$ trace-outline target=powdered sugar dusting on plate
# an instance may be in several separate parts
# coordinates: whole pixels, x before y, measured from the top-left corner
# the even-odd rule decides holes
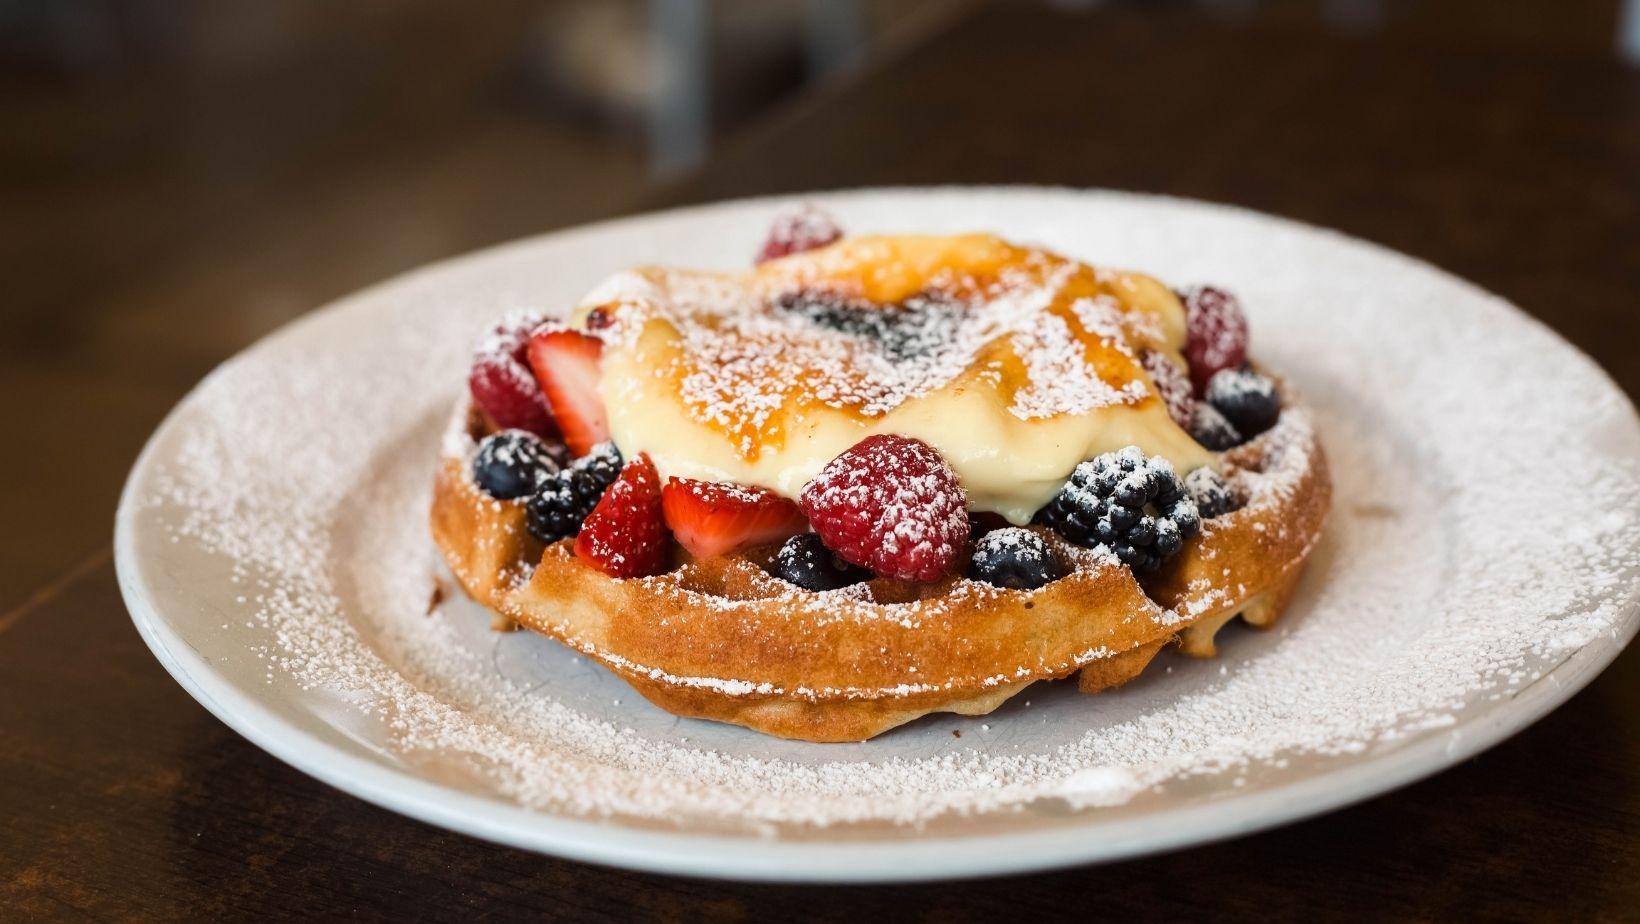
[[[171,421],[137,494],[150,557],[172,545],[203,550],[221,571],[208,587],[172,589],[223,602],[176,608],[190,645],[225,662],[261,657],[269,690],[306,689],[335,696],[337,728],[366,721],[388,760],[440,769],[462,789],[493,792],[546,812],[664,825],[762,830],[861,823],[931,824],[1004,812],[1109,812],[1140,808],[1160,793],[1211,799],[1236,785],[1275,785],[1309,768],[1443,732],[1494,699],[1514,695],[1581,648],[1625,633],[1640,586],[1640,470],[1632,409],[1589,364],[1499,303],[1413,263],[1336,238],[1245,215],[1111,196],[1064,202],[999,193],[927,198],[927,210],[906,212],[903,198],[844,198],[834,208],[851,230],[956,230],[981,225],[1094,261],[1141,267],[1178,284],[1213,281],[1238,292],[1252,317],[1254,357],[1298,384],[1314,408],[1334,472],[1336,510],[1290,615],[1270,633],[1225,637],[1218,662],[1162,656],[1132,688],[1087,698],[1059,685],[1036,687],[985,720],[931,719],[859,746],[802,745],[660,714],[598,667],[537,636],[489,633],[482,611],[454,602],[427,616],[428,591],[440,577],[424,518],[449,405],[460,389],[472,331],[511,308],[564,306],[610,267],[585,265],[588,253],[612,251],[606,262],[711,260],[710,235],[653,232],[640,224],[514,248],[381,288],[266,343],[218,371]],[[753,222],[744,240],[717,243],[723,261],[739,259],[760,230]],[[677,254],[635,252],[664,240]],[[244,636],[254,651],[222,647]]]

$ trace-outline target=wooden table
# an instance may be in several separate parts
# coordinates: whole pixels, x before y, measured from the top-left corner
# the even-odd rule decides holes
[[[149,655],[125,616],[107,553],[93,557],[0,619],[0,917],[156,918],[291,915],[447,920],[530,914],[599,920],[995,920],[1090,915],[1117,917],[1632,918],[1640,914],[1640,654],[1632,650],[1567,705],[1512,740],[1444,774],[1369,803],[1249,838],[1108,866],[1012,879],[922,886],[820,889],[680,880],[583,866],[480,843],[381,811],[306,778],[246,743],[190,700]],[[656,204],[867,183],[1036,182],[1135,188],[1232,202],[1343,229],[1429,259],[1510,297],[1598,358],[1631,395],[1640,394],[1640,72],[1615,63],[1573,31],[1547,32],[1533,41],[1396,24],[1375,38],[1337,33],[1278,4],[1278,12],[1245,20],[1204,18],[1177,8],[1069,16],[1037,8],[982,8],[937,39],[795,108],[741,140],[698,176],[666,192]]]

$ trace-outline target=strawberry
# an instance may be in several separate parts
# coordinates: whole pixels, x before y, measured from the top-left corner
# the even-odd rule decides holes
[[[506,316],[489,330],[475,349],[469,375],[469,386],[473,399],[499,429],[521,429],[545,438],[555,433],[541,388],[525,363],[530,332],[542,322],[539,316],[520,313]]]
[[[669,557],[669,546],[662,510],[662,495],[658,474],[646,453],[626,464],[615,481],[605,492],[583,524],[574,544],[575,556],[611,577],[626,578],[649,576],[665,570]]]
[[[599,363],[602,347],[602,340],[567,328],[553,326],[537,329],[528,343],[528,359],[558,427],[575,456],[584,455],[599,443],[609,439],[607,415],[599,391]]]
[[[807,521],[795,503],[764,488],[672,477],[663,489],[662,501],[666,522],[680,544],[697,558],[708,558],[738,548],[786,538],[804,530]]]
[[[801,493],[800,506],[826,547],[848,562],[870,569],[881,575],[902,580],[933,581],[951,572],[970,535],[965,491],[947,462],[934,448],[921,440],[898,435],[881,434],[868,437],[829,462]]]

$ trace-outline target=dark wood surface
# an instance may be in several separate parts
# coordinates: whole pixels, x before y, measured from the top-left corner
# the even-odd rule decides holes
[[[1249,838],[1108,866],[1003,880],[896,887],[827,889],[700,882],[601,869],[476,842],[374,808],[304,777],[248,744],[191,701],[150,656],[129,623],[104,552],[0,615],[0,918],[356,917],[442,920],[530,915],[591,920],[993,920],[1086,915],[1147,918],[1634,919],[1640,912],[1640,656],[1631,650],[1566,706],[1510,741],[1439,776],[1360,806]],[[1343,33],[1276,3],[1276,12],[1240,20],[1203,17],[1176,7],[1067,16],[1036,7],[983,8],[933,41],[799,105],[729,148],[702,173],[654,199],[664,205],[748,194],[881,183],[1040,182],[1135,188],[1232,202],[1339,228],[1427,258],[1509,297],[1592,353],[1632,396],[1640,392],[1640,75],[1576,29],[1458,29],[1416,18],[1370,35]]]

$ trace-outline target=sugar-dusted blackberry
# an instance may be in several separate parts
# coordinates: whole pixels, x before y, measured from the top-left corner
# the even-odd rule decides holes
[[[1147,458],[1137,446],[1129,446],[1117,452],[1106,453],[1078,465],[1060,493],[1039,514],[1040,519],[1071,542],[1087,547],[1104,546],[1137,573],[1155,571],[1201,528],[1197,507],[1169,461],[1159,456]]]
[[[871,577],[868,571],[847,562],[825,546],[817,534],[803,533],[787,539],[777,551],[772,562],[772,569],[776,576],[805,590],[816,591],[834,590],[861,582]]]
[[[1273,380],[1248,370],[1225,370],[1216,374],[1208,384],[1206,400],[1234,425],[1244,438],[1250,438],[1270,429],[1280,415],[1280,401]]]
[[[1224,451],[1241,444],[1244,440],[1239,430],[1215,407],[1205,402],[1198,402],[1193,409],[1189,429],[1191,436],[1204,447],[1216,451]]]
[[[585,468],[605,484],[612,483],[619,474],[624,464],[624,459],[612,441],[606,441],[596,445],[585,455],[575,460],[574,465]]]
[[[488,495],[499,500],[511,500],[532,494],[554,473],[560,469],[564,460],[561,443],[556,448],[533,433],[518,429],[501,430],[485,438],[480,444],[472,464],[472,476],[477,486]]]
[[[1208,467],[1201,467],[1190,472],[1184,479],[1185,488],[1195,502],[1198,512],[1202,519],[1212,519],[1233,511],[1242,505],[1237,494],[1216,471]]]
[[[1004,527],[987,533],[976,542],[971,562],[970,578],[998,587],[1027,590],[1038,588],[1065,575],[1066,569],[1040,535],[1029,530],[1017,527]]]
[[[621,455],[612,443],[606,442],[595,447],[591,452],[546,478],[528,501],[526,507],[526,527],[531,534],[545,542],[553,542],[575,536],[606,490],[619,476],[621,468]]]

